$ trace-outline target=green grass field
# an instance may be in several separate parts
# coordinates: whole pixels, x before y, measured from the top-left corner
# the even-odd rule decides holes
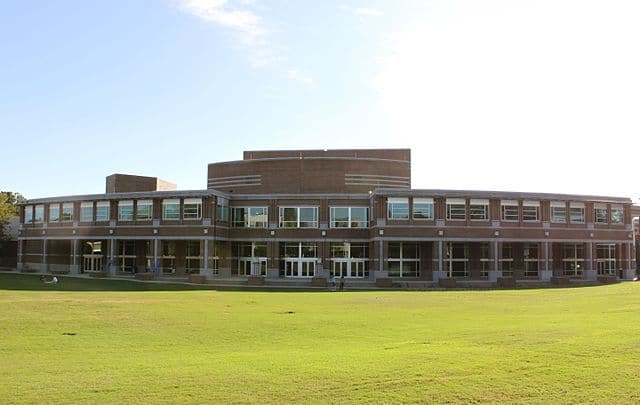
[[[0,402],[59,403],[96,402],[124,403],[283,402],[551,402],[640,403],[640,282],[585,288],[497,291],[407,292],[265,292],[200,290],[168,291],[118,291],[118,281],[63,279],[59,286],[42,286],[34,275],[0,274]],[[75,291],[62,291],[75,281]]]

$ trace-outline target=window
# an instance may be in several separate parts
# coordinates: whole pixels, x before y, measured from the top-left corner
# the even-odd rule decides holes
[[[524,266],[524,277],[538,277],[538,258],[539,254],[538,249],[538,244],[532,243],[525,243],[523,248]]]
[[[187,220],[190,219],[201,219],[202,215],[202,198],[191,198],[189,199],[184,199],[183,208],[183,219]]]
[[[232,210],[232,227],[265,228],[268,226],[268,211],[267,207],[234,207]]]
[[[33,221],[33,206],[29,205],[24,207],[24,223],[32,223]]]
[[[330,247],[332,267],[332,275],[335,277],[364,277],[368,276],[368,243],[358,243],[340,242],[338,243],[331,243]]]
[[[517,200],[501,200],[501,217],[502,221],[519,221],[519,205]]]
[[[397,220],[408,220],[409,216],[409,211],[408,198],[388,198],[387,203],[388,219]]]
[[[420,258],[419,253],[418,244],[413,242],[389,242],[388,273],[390,277],[419,277],[419,264]]]
[[[60,205],[58,204],[50,204],[49,207],[49,222],[59,222],[60,220]]]
[[[595,223],[603,224],[607,224],[608,222],[608,215],[607,204],[599,203],[594,204],[594,209]]]
[[[470,199],[469,214],[471,220],[489,220],[489,200],[485,199]]]
[[[217,198],[216,211],[216,220],[223,222],[227,222],[229,218],[229,211],[228,200],[224,198],[219,197]]]
[[[566,204],[563,202],[556,202],[552,201],[550,204],[551,212],[551,223],[566,223]]]
[[[528,222],[535,222],[539,221],[539,217],[540,205],[539,201],[523,201],[522,213],[523,221]]]
[[[73,220],[74,210],[73,203],[69,202],[71,203],[63,203],[62,208],[62,221],[65,222],[69,222]]]
[[[279,207],[279,226],[282,228],[318,228],[318,207]]]
[[[234,244],[235,254],[238,260],[238,269],[237,274],[245,276],[254,275],[259,275],[266,276],[267,266],[267,242],[239,242],[241,243]]]
[[[596,261],[597,265],[597,273],[601,275],[606,275],[615,274],[616,268],[616,263],[615,244],[597,244],[596,247],[597,257]]]
[[[513,276],[514,259],[513,250],[513,245],[506,242],[502,244],[502,256],[500,259],[502,275],[505,276]]]
[[[585,223],[585,208],[584,203],[575,202],[571,202],[570,205],[569,217],[571,223]]]
[[[118,202],[118,221],[133,221],[133,200],[123,200]]]
[[[162,202],[163,217],[162,215],[163,220],[180,220],[180,199],[165,199]]]
[[[93,202],[81,202],[80,211],[80,221],[83,222],[92,222],[93,220]]]
[[[330,207],[330,228],[368,228],[368,207]]]
[[[96,221],[109,221],[110,217],[110,202],[108,201],[98,201],[96,204]]]
[[[298,242],[286,242],[280,244],[280,275],[287,277],[311,277],[315,276],[316,264],[318,261],[318,247],[316,243]]]
[[[623,207],[620,205],[611,205],[611,224],[622,224],[623,222]]]
[[[153,217],[153,204],[152,200],[138,200],[136,204],[136,220],[151,220]]]
[[[202,258],[200,248],[200,241],[187,241],[186,244],[185,269],[186,274],[198,274],[200,271],[201,262]]]
[[[444,256],[444,270],[448,277],[468,277],[469,247],[467,243],[461,243],[447,242],[444,247],[445,249]]]
[[[563,261],[564,275],[569,276],[580,276],[582,275],[584,259],[584,244],[563,244]]]
[[[35,208],[34,222],[39,223],[43,222],[44,220],[44,205],[36,205]]]
[[[466,220],[466,206],[465,201],[466,200],[462,199],[446,198],[447,220]]]
[[[421,220],[434,220],[434,204],[432,198],[413,198],[413,218]]]

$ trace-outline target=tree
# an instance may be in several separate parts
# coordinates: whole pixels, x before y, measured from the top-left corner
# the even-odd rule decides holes
[[[19,204],[25,201],[25,197],[18,193],[11,192],[5,191],[0,191],[0,239],[6,239],[5,230],[5,225],[14,217],[19,214],[19,209],[18,204]]]

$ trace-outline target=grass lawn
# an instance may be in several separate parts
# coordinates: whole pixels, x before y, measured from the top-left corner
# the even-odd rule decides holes
[[[0,398],[2,402],[59,403],[96,402],[130,403],[223,402],[553,402],[640,403],[640,282],[584,288],[496,291],[410,292],[265,292],[200,290],[168,291],[118,291],[117,281],[83,279],[76,290],[98,290],[97,285],[106,282],[104,291],[64,291],[72,281],[66,278],[57,286],[41,286],[35,276],[0,274]]]

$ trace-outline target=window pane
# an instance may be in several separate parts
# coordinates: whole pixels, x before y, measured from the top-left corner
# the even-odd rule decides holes
[[[414,258],[412,259],[418,258],[418,247],[417,243],[402,243],[402,258],[405,259],[410,258]]]
[[[306,228],[317,227],[317,207],[299,207],[300,215],[300,228]]]
[[[570,221],[573,223],[584,223],[584,208],[570,208]]]
[[[447,204],[447,219],[456,220],[465,220],[466,218],[466,206],[463,204]]]
[[[364,228],[368,227],[368,207],[351,207],[351,228]]]
[[[352,243],[350,247],[350,254],[351,258],[368,258],[368,245],[365,243]]]
[[[72,221],[73,217],[73,204],[71,203],[65,203],[63,204],[62,215],[62,221]]]
[[[349,244],[347,243],[331,243],[331,257],[334,258],[347,258],[349,253]]]
[[[152,202],[150,201],[137,201],[136,219],[141,220],[151,220],[153,215],[152,210]]]
[[[180,217],[180,206],[179,202],[172,202],[170,203],[164,203],[163,206],[163,219],[166,220],[178,220]]]
[[[611,211],[611,223],[614,224],[618,224],[623,222],[623,209],[617,208],[612,208]]]
[[[50,205],[49,208],[49,222],[58,222],[60,219],[60,206],[56,204],[57,205]]]
[[[121,221],[132,221],[133,219],[133,205],[119,205],[118,208],[118,219]]]
[[[558,223],[565,223],[566,221],[566,208],[564,207],[551,207],[551,222]]]
[[[298,227],[298,212],[297,208],[293,207],[282,207],[279,209],[280,213],[280,227],[289,228]]]
[[[200,203],[185,203],[183,206],[183,218],[186,219],[199,219],[201,218],[202,210],[202,204]]]
[[[388,250],[388,257],[391,258],[400,258],[400,248],[401,244],[398,242],[391,242],[393,243],[389,243]]]
[[[488,206],[486,205],[470,205],[469,210],[470,208],[470,219],[473,220],[484,220],[488,219]]]
[[[253,207],[249,209],[249,227],[256,228],[266,228],[268,224],[268,212],[266,207]]]
[[[608,213],[606,208],[604,209],[600,208],[596,208],[595,211],[595,222],[598,223],[608,223]]]
[[[433,203],[413,203],[413,219],[425,219],[429,220],[433,219]]]
[[[349,207],[331,207],[331,226],[337,228],[344,228],[349,227]]]
[[[89,222],[93,221],[93,205],[83,205],[81,206],[80,217],[80,221],[83,222]]]
[[[232,226],[235,227],[246,227],[248,224],[245,216],[247,208],[241,207],[231,208],[232,216]]]
[[[523,209],[523,220],[526,221],[538,221],[539,219],[539,207],[535,206],[524,206]]]
[[[110,207],[109,203],[105,204],[98,202],[96,209],[96,221],[109,221],[110,217]]]
[[[44,220],[44,205],[39,205],[35,206],[35,214],[34,221],[37,222],[43,222]]]
[[[404,219],[408,219],[409,215],[408,202],[397,202],[393,203],[388,203],[388,219],[397,219],[399,220]]]

